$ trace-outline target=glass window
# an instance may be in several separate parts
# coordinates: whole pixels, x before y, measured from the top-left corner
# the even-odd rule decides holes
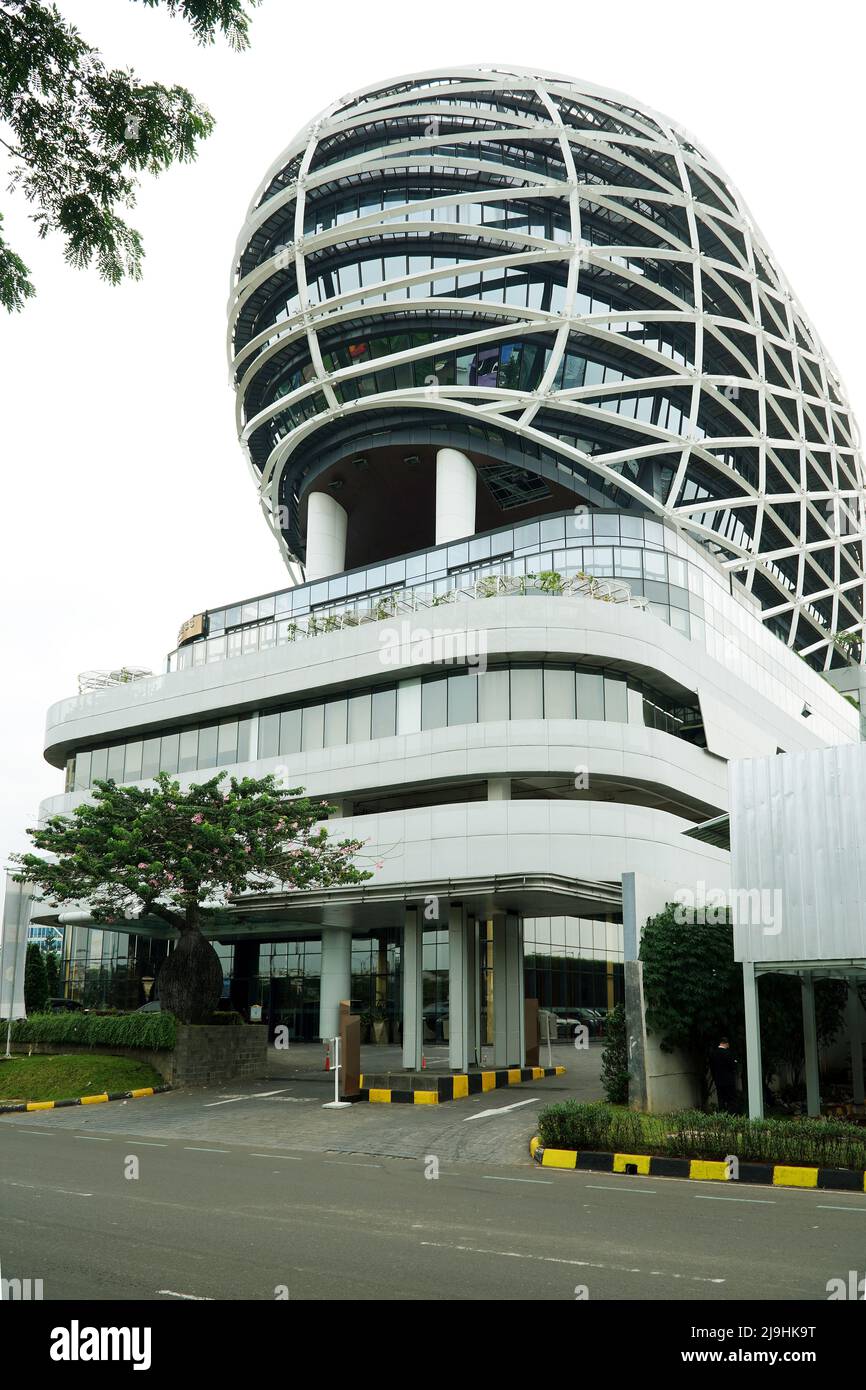
[[[510,670],[511,719],[543,719],[543,711],[542,668],[522,668],[516,667]]]
[[[180,735],[179,749],[178,772],[184,772],[194,770],[197,766],[198,736],[198,729],[193,728],[182,731]]]
[[[576,678],[577,702],[577,718],[588,720],[604,720],[604,695],[603,680],[600,674],[588,672],[578,672]]]
[[[462,672],[448,675],[448,725],[457,725],[477,722],[477,677],[474,673]]]
[[[426,730],[444,727],[447,723],[447,680],[444,676],[422,682],[422,728]]]
[[[628,692],[628,722],[632,724],[643,724],[644,720],[643,713],[644,700],[641,690],[629,687]]]
[[[282,711],[280,718],[280,730],[279,753],[283,755],[295,754],[301,750],[301,734],[302,712],[300,708]]]
[[[75,778],[74,787],[75,791],[87,789],[90,784],[91,752],[80,752],[76,754],[75,763]]]
[[[420,678],[401,681],[397,686],[397,733],[402,735],[418,732],[421,728],[421,682]]]
[[[103,748],[92,751],[91,776],[91,783],[96,780],[105,780],[107,773],[108,748]]]
[[[368,741],[371,736],[371,695],[368,693],[350,697],[348,701],[348,740],[350,743]]]
[[[302,751],[314,751],[323,747],[324,731],[324,704],[315,704],[304,707],[302,717]]]
[[[141,741],[134,741],[126,745],[124,777],[127,782],[139,780],[141,776],[143,745]]]
[[[324,746],[328,747],[344,745],[347,739],[347,699],[342,699],[328,701],[324,707]]]
[[[217,766],[237,762],[238,724],[236,720],[221,722],[218,727],[217,750]]]
[[[145,739],[143,743],[141,775],[143,779],[153,778],[160,769],[159,765],[160,759],[160,747],[161,739],[157,738]]]
[[[396,731],[396,689],[392,688],[373,692],[372,701],[371,735],[373,739],[394,735]]]
[[[217,725],[210,725],[199,728],[198,749],[198,768],[211,768],[216,765],[217,757]]]
[[[277,711],[259,715],[258,744],[258,755],[260,759],[277,757],[280,750],[280,715]]]
[[[238,720],[237,762],[249,761],[252,753],[252,744],[253,726],[255,721],[253,716],[249,716]]]
[[[107,772],[107,777],[112,780],[119,783],[123,781],[124,757],[125,750],[124,745],[121,744],[112,746],[108,751]]]
[[[610,721],[621,722],[628,722],[627,686],[624,680],[605,677],[604,683],[605,693],[605,718]]]
[[[549,719],[556,718],[573,719],[575,715],[575,683],[573,670],[568,668],[544,667],[544,718]]]
[[[160,758],[160,770],[172,774],[178,772],[179,742],[179,733],[164,735],[161,741]]]
[[[509,672],[507,668],[498,670],[489,670],[477,676],[478,692],[478,719],[482,722],[509,719]]]

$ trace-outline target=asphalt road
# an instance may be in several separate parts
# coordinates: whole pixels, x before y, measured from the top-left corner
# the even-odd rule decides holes
[[[44,1299],[272,1299],[283,1288],[291,1299],[574,1300],[584,1288],[590,1299],[638,1300],[827,1299],[826,1282],[862,1268],[866,1238],[866,1199],[855,1195],[749,1188],[714,1192],[710,1184],[541,1170],[527,1160],[512,1164],[439,1160],[439,1178],[424,1176],[431,1166],[423,1157],[405,1158],[209,1142],[182,1134],[157,1140],[84,1126],[80,1110],[77,1124],[55,1122],[69,1112],[0,1123],[0,1259],[3,1277],[42,1278]]]

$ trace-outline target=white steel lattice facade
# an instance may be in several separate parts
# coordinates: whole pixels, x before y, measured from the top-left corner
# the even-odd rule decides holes
[[[238,427],[272,528],[288,561],[304,561],[304,500],[328,464],[366,451],[377,438],[410,446],[419,439],[465,449],[502,507],[531,501],[551,481],[581,504],[663,514],[707,545],[756,598],[771,629],[820,669],[860,658],[863,617],[863,473],[856,428],[838,374],[734,186],[711,157],[671,121],[623,96],[566,78],[503,68],[452,69],[403,78],[347,96],[326,109],[276,160],[254,198],[237,247],[230,313],[230,355],[237,384]]]

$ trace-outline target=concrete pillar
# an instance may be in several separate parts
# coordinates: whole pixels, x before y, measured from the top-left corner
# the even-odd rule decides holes
[[[474,534],[475,527],[477,476],[471,460],[465,455],[451,448],[444,448],[437,451],[436,468],[436,506],[435,543],[439,545]]]
[[[524,1022],[524,972],[522,919],[516,914],[509,913],[504,916],[494,918],[493,933],[494,961],[494,1067],[499,1068],[524,1066],[525,1053]]]
[[[814,980],[811,972],[804,972],[801,978],[806,1087],[808,1115],[814,1117],[820,1116],[820,1088],[819,1057],[814,995]]]
[[[338,928],[322,928],[322,939],[319,1023],[319,1038],[333,1038],[339,1035],[339,1002],[351,999],[351,931]]]
[[[853,1098],[855,1104],[864,1104],[864,1064],[863,1060],[864,1010],[859,997],[856,978],[848,983],[847,1018],[851,1051]]]
[[[408,1071],[421,1069],[423,1044],[423,925],[421,915],[417,908],[407,908],[405,915],[402,958],[402,984],[403,1006],[402,1037],[403,1065]]]
[[[747,1070],[748,1111],[750,1118],[762,1118],[764,1113],[763,1100],[763,1079],[761,1047],[759,999],[754,961],[743,961],[745,1032],[746,1036]]]
[[[487,797],[488,801],[502,801],[511,799],[511,779],[507,777],[495,777],[487,779]]]
[[[342,572],[345,568],[347,512],[328,492],[311,492],[308,499],[305,576],[306,580],[314,580]]]
[[[478,964],[477,923],[461,904],[452,904],[449,910],[449,1065],[452,1071],[464,1072],[479,1061],[478,1036],[480,978]]]

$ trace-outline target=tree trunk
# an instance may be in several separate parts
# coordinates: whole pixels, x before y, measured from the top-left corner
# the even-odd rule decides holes
[[[180,1023],[199,1024],[208,1022],[216,1008],[222,993],[223,981],[223,968],[215,949],[198,928],[182,928],[179,941],[163,962],[158,975],[159,996],[162,1009],[175,1015]]]

